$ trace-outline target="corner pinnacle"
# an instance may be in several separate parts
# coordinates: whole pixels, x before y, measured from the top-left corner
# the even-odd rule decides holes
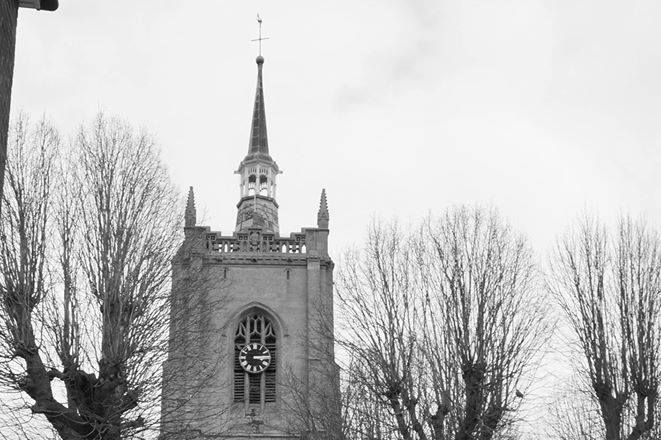
[[[196,223],[196,211],[194,197],[193,187],[190,185],[189,189],[186,207],[185,212],[185,227],[195,227]]]
[[[329,214],[325,189],[322,189],[318,214],[317,221],[317,227],[327,229],[329,226]]]

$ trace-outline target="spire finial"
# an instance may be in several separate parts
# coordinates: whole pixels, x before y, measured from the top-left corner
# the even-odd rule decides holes
[[[329,225],[329,213],[327,204],[327,200],[326,193],[325,189],[322,189],[318,214],[317,222],[317,226],[320,228],[328,229]]]
[[[185,227],[196,227],[196,211],[194,197],[193,187],[190,185],[189,189],[186,207],[185,212]]]
[[[257,87],[256,91],[252,122],[251,133],[248,155],[255,154],[262,154],[266,156],[269,154],[265,114],[265,110],[262,75],[262,70],[264,59],[261,55],[261,40],[266,39],[261,37],[261,18],[257,17],[260,24],[260,37],[256,41],[260,41],[260,54],[256,60],[258,67]]]
[[[263,64],[264,58],[263,60],[262,53],[262,40],[265,40],[270,38],[268,37],[262,37],[262,19],[258,13],[257,16],[257,20],[259,27],[259,37],[250,41],[258,41],[259,53],[258,52],[257,63],[259,64]]]

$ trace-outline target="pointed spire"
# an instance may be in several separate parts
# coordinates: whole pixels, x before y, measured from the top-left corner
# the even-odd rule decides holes
[[[326,194],[325,189],[322,189],[320,200],[320,204],[318,213],[317,226],[320,228],[328,229],[329,225],[329,214],[328,210]]]
[[[196,211],[194,197],[193,187],[190,185],[189,189],[186,207],[185,212],[185,227],[196,227]]]
[[[269,154],[266,124],[264,98],[262,76],[262,67],[265,59],[260,55],[255,59],[258,66],[258,71],[257,86],[253,113],[250,139],[248,155],[261,153],[267,155]]]

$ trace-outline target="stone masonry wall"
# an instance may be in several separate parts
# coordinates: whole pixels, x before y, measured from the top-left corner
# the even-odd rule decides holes
[[[238,207],[236,231],[246,230],[252,227],[260,227],[269,232],[279,232],[277,204],[272,199],[264,197],[259,196],[255,197],[246,197],[241,200]]]
[[[334,368],[332,329],[332,278],[333,264],[327,253],[327,229],[307,228],[303,230],[308,251],[295,253],[227,251],[210,250],[203,239],[209,232],[209,227],[188,228],[187,238],[174,263],[172,299],[173,317],[169,358],[164,368],[164,379],[162,417],[163,429],[161,440],[220,437],[226,440],[245,440],[249,438],[264,440],[292,440],[306,428],[299,413],[291,410],[307,403],[315,416],[327,417],[328,402],[320,402],[319,397],[328,395],[337,385],[327,370]],[[277,344],[276,402],[262,404],[233,403],[234,337],[238,321],[253,308],[263,310],[275,325]],[[192,288],[185,279],[194,280]],[[325,336],[318,333],[328,330]]]
[[[15,48],[17,16],[18,12],[18,0],[1,0],[0,3],[0,196],[2,193],[2,184],[4,181],[4,173],[6,157],[7,141],[13,73]]]

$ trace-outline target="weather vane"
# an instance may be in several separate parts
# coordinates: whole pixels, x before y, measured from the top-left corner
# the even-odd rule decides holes
[[[262,44],[262,40],[265,40],[270,38],[268,37],[262,37],[262,20],[259,14],[257,14],[257,21],[259,25],[259,38],[251,40],[252,41],[258,41],[259,43],[259,56],[261,56],[262,50],[261,51]]]

